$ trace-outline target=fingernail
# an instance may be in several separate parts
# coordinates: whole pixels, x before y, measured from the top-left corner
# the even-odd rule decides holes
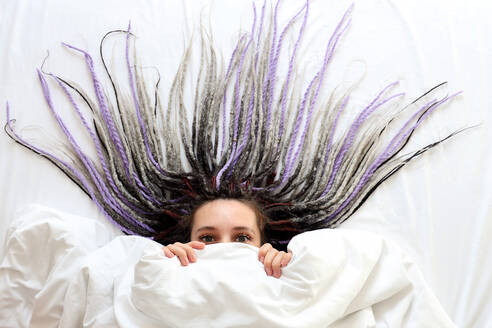
[[[264,257],[260,257],[259,261],[263,263],[264,259]]]

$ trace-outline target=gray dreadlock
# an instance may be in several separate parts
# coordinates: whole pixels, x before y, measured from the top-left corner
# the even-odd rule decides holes
[[[307,230],[336,227],[352,215],[381,183],[414,158],[457,133],[408,154],[399,155],[421,123],[438,107],[459,93],[438,98],[433,95],[444,83],[433,88],[406,107],[414,110],[413,115],[391,134],[388,127],[395,124],[398,113],[384,119],[372,115],[376,109],[404,94],[387,95],[397,82],[389,84],[364,108],[341,136],[335,134],[341,116],[349,104],[351,90],[339,94],[334,89],[325,106],[318,105],[319,93],[326,93],[322,86],[328,64],[341,37],[350,24],[353,4],[345,13],[329,40],[321,66],[302,93],[295,77],[297,53],[306,25],[309,9],[309,0],[280,31],[277,22],[278,0],[268,20],[264,3],[259,20],[253,3],[254,18],[251,32],[240,35],[227,66],[220,63],[210,37],[202,28],[199,72],[196,76],[192,118],[185,107],[184,93],[190,61],[191,45],[186,49],[170,89],[167,105],[161,103],[158,92],[159,81],[153,86],[144,79],[142,69],[131,65],[129,51],[130,29],[109,32],[100,40],[101,59],[111,84],[110,91],[105,92],[95,71],[93,59],[86,51],[64,44],[84,56],[92,78],[96,99],[91,99],[81,87],[54,74],[37,71],[49,107],[67,138],[64,151],[68,156],[47,152],[28,142],[15,132],[7,103],[7,124],[4,129],[12,139],[51,161],[76,183],[95,203],[105,216],[116,224],[126,233],[150,237],[163,243],[187,238],[185,224],[195,208],[204,202],[219,198],[253,199],[269,219],[265,228],[269,241],[281,248],[296,234]],[[97,162],[90,158],[81,148],[55,109],[45,76],[52,78],[65,94],[88,132],[97,154]],[[115,33],[126,33],[126,60],[130,93],[124,91],[108,70],[103,54],[103,45],[106,38]],[[296,41],[291,51],[286,51],[283,42],[288,33],[295,33]],[[278,63],[281,56],[287,56],[289,64],[281,80]],[[90,119],[85,118],[80,108],[82,102],[92,111]]]

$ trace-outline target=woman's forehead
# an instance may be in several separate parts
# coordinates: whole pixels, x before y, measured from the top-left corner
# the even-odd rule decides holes
[[[257,224],[255,211],[247,205],[237,200],[225,199],[218,199],[202,205],[195,213],[194,218],[194,227],[206,226],[226,225],[232,227],[245,226],[249,227],[258,225]]]

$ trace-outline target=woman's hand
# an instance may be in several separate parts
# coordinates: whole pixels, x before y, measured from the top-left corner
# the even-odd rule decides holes
[[[264,265],[265,271],[269,277],[272,275],[276,278],[279,278],[281,275],[281,268],[286,266],[292,258],[292,252],[277,251],[270,243],[266,243],[261,246],[258,252],[258,258]]]
[[[292,252],[277,251],[271,244],[267,243],[259,248],[258,255],[259,260],[264,264],[265,271],[268,276],[273,276],[278,279],[281,275],[281,268],[287,266],[292,257]],[[196,261],[195,249],[203,249],[206,244],[199,241],[192,241],[185,244],[177,242],[163,247],[163,251],[168,258],[172,258],[176,255],[183,266],[187,266],[188,264]]]
[[[177,242],[163,247],[163,251],[168,258],[173,258],[171,257],[177,256],[183,266],[187,266],[191,262],[195,262],[196,258],[194,249],[202,249],[205,247],[205,243],[198,241],[192,241],[185,244]]]

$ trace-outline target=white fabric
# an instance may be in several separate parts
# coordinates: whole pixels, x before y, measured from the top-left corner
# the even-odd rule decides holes
[[[461,1],[453,0],[356,0],[351,26],[341,41],[329,67],[326,84],[327,91],[339,84],[349,65],[359,60],[367,71],[366,78],[354,92],[352,113],[365,105],[384,84],[397,79],[402,79],[401,90],[407,92],[406,102],[442,81],[450,81],[449,91],[464,90],[464,94],[434,114],[415,135],[409,149],[413,149],[443,137],[455,129],[480,123],[478,128],[461,135],[429,152],[384,183],[345,226],[354,229],[376,232],[395,242],[414,258],[430,287],[458,327],[492,327],[492,262],[488,253],[492,246],[492,159],[492,99],[489,95],[492,85],[492,37],[492,2],[480,0]],[[78,82],[90,90],[89,78],[82,57],[61,47],[60,42],[65,41],[89,51],[95,56],[96,70],[101,74],[102,69],[97,59],[99,40],[107,30],[126,28],[129,19],[138,38],[137,47],[144,66],[157,67],[162,75],[161,88],[167,90],[185,45],[201,14],[205,18],[210,15],[215,40],[226,57],[231,53],[238,28],[248,29],[251,22],[251,0],[151,0],[141,1],[125,0],[47,1],[1,0],[0,8],[0,124],[5,124],[4,105],[8,99],[18,128],[41,125],[47,134],[59,136],[60,132],[47,109],[35,73],[49,50],[50,55],[44,68]],[[5,248],[3,244],[7,229],[17,210],[28,203],[38,203],[83,216],[96,218],[101,225],[117,233],[85,195],[51,164],[23,149],[1,133],[0,144],[0,257]],[[352,1],[313,0],[301,59],[307,65],[306,78],[319,67],[324,47],[338,19]],[[73,113],[59,91],[53,87],[53,100],[70,127],[77,130]],[[300,6],[299,0],[284,0],[279,16],[282,23]],[[42,140],[38,133],[24,128],[24,133]],[[257,9],[261,8],[262,1],[255,1]],[[121,58],[117,48],[113,56]]]
[[[197,253],[197,261],[184,268],[176,257],[169,259],[163,253],[161,245],[145,238],[124,236],[107,241],[113,236],[93,220],[66,214],[38,206],[31,206],[13,226],[7,240],[9,252],[0,267],[0,327],[96,327],[109,326],[130,327],[400,327],[455,327],[428,288],[415,264],[397,247],[372,233],[347,230],[320,230],[297,235],[288,246],[294,257],[278,279],[266,275],[262,263],[258,261],[258,247],[237,243],[209,245]]]

